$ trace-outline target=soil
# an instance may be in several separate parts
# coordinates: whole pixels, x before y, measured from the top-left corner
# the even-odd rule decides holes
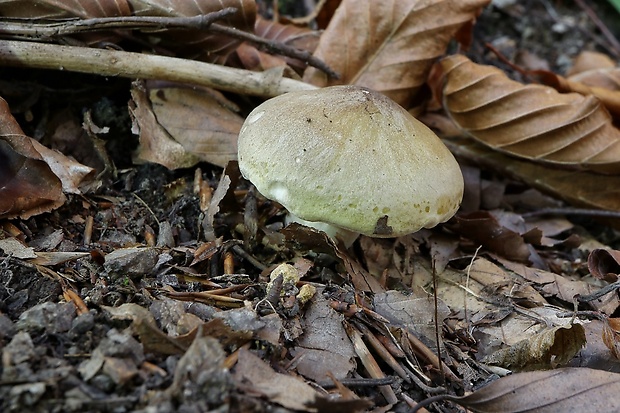
[[[212,256],[191,267],[194,247],[205,244],[201,220],[200,200],[193,191],[194,169],[171,172],[159,165],[133,165],[130,154],[137,144],[127,112],[129,80],[41,71],[2,69],[0,93],[15,108],[29,96],[36,96],[36,103],[15,116],[28,136],[43,136],[48,116],[62,108],[77,116],[91,109],[95,124],[112,128],[104,145],[117,170],[102,177],[102,188],[87,197],[70,196],[66,204],[52,213],[11,221],[28,243],[39,242],[51,251],[87,252],[85,257],[45,268],[5,254],[0,259],[0,346],[3,356],[0,372],[0,412],[111,412],[288,411],[265,394],[244,391],[228,370],[213,368],[213,363],[229,361],[234,340],[243,341],[241,331],[226,331],[232,341],[222,346],[205,341],[206,353],[194,359],[205,375],[192,371],[182,353],[168,350],[147,351],[143,345],[148,333],[137,334],[131,320],[149,330],[145,316],[133,307],[129,314],[114,316],[107,308],[133,303],[161,316],[157,321],[159,328],[167,329],[166,317],[212,322],[214,313],[230,311],[220,302],[196,301],[156,304],[156,298],[169,297],[170,287],[189,294],[203,291],[203,283],[194,279],[192,272],[218,277],[222,289],[245,285],[231,296],[256,304],[265,297],[265,269],[294,258],[309,257],[314,261],[307,280],[329,285],[330,294],[352,304],[354,300],[351,283],[338,276],[338,261],[328,253],[310,253],[294,243],[243,244],[239,225],[243,224],[244,197],[249,187],[243,182],[229,191],[224,214],[215,215],[214,227],[217,238],[206,243],[212,250]],[[522,77],[483,46],[488,41],[510,61],[523,62],[525,51],[561,74],[581,50],[611,51],[601,45],[602,35],[582,9],[573,2],[544,0],[519,2],[503,1],[487,8],[479,18],[469,54],[475,62],[495,64],[517,78]],[[157,256],[154,263],[152,256],[118,258],[118,267],[102,265],[104,256],[132,245],[152,245],[151,234],[157,234],[162,222],[168,223],[175,248],[165,248],[166,256]],[[255,339],[244,341],[246,347],[274,366],[283,350],[268,341]],[[596,13],[616,35],[620,36],[618,13],[605,1],[589,2]],[[269,216],[270,228],[277,230],[282,224],[282,213],[272,203],[260,201],[260,217]],[[201,163],[202,178],[215,189],[223,170]],[[234,274],[246,274],[251,282],[224,277],[223,266],[228,252],[234,255]],[[419,399],[425,397],[416,385],[395,380],[392,387]],[[62,294],[70,287],[76,290],[86,304],[87,312],[82,312]],[[94,217],[93,242],[84,246],[85,218]],[[359,389],[358,394],[384,405],[383,398],[375,388]],[[288,321],[300,320],[301,310],[288,309]],[[472,388],[452,384],[450,391],[459,394]],[[480,373],[474,386],[482,385],[489,375]],[[243,251],[258,259],[262,267],[247,259]],[[406,403],[399,403],[393,411],[408,411]],[[444,405],[440,411],[460,411],[454,406]],[[54,244],[52,235],[59,230],[63,233]],[[181,269],[173,272],[164,268]]]

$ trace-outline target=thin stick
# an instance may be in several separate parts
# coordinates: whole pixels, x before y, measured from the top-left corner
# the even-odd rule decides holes
[[[51,38],[85,32],[119,29],[178,29],[197,30],[206,29],[214,22],[237,12],[237,8],[229,7],[218,11],[202,15],[187,17],[134,16],[109,17],[97,18],[64,20],[59,22],[48,22],[42,23],[37,21],[9,20],[5,18],[0,21],[0,31],[3,35],[26,36],[32,39],[47,40]]]
[[[555,208],[549,207],[521,214],[523,218],[533,217],[543,215],[577,215],[594,217],[615,218],[620,218],[620,211],[605,210],[564,207]]]
[[[340,78],[339,74],[333,70],[325,63],[321,60],[315,57],[308,51],[295,48],[279,42],[273,42],[250,33],[238,30],[230,27],[217,24],[212,24],[208,30],[216,33],[223,34],[252,43],[260,49],[271,54],[279,54],[291,57],[305,62],[309,65],[318,68],[334,79]]]
[[[255,72],[184,59],[120,51],[107,50],[39,43],[16,41],[0,40],[0,65],[20,67],[63,70],[107,76],[116,76],[128,78],[156,79],[195,84],[241,94],[271,97],[293,91],[317,89],[312,85],[292,79],[284,78],[279,70],[271,70],[263,72]]]
[[[620,43],[614,35],[602,21],[598,17],[594,11],[587,3],[582,0],[575,0],[575,2],[589,17],[601,32],[611,46],[611,51],[616,57],[620,56]]]
[[[129,16],[82,19],[51,23],[43,23],[0,20],[0,32],[4,34],[27,36],[33,39],[49,39],[55,37],[83,32],[87,32],[116,29],[171,29],[206,30],[251,43],[261,50],[271,54],[282,55],[300,60],[323,71],[331,77],[336,79],[340,76],[324,62],[305,50],[298,49],[283,43],[263,38],[254,34],[236,28],[214,23],[236,12],[237,8],[229,7],[216,12],[190,17]]]

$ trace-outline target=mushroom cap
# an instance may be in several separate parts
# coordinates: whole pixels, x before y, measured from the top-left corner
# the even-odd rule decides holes
[[[293,214],[307,221],[323,222],[352,231],[375,237],[395,237],[415,232],[424,227],[429,228],[447,220],[455,214],[462,199],[464,185],[460,168],[450,151],[434,133],[400,106],[382,94],[358,86],[334,86],[321,89],[288,93],[268,100],[251,112],[241,128],[238,144],[239,167],[244,177],[251,181],[264,196],[280,203]]]

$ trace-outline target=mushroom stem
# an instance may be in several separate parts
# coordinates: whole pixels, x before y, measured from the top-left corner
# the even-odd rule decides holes
[[[349,248],[359,236],[361,233],[352,231],[322,222],[307,221],[289,212],[285,218],[285,222],[287,225],[292,222],[316,229],[325,233],[333,240],[342,242],[346,248]]]

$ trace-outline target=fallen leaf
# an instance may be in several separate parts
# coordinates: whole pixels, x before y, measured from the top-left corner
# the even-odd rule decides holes
[[[620,359],[620,319],[616,318],[603,318],[602,340],[607,347],[611,352],[616,359]]]
[[[298,340],[298,346],[293,349],[293,354],[297,359],[296,367],[299,373],[316,381],[323,381],[329,379],[329,373],[333,374],[337,379],[345,378],[355,367],[355,354],[353,346],[347,336],[343,326],[343,316],[330,307],[329,302],[324,296],[321,289],[308,304],[303,320],[304,333]]]
[[[141,15],[178,17],[203,15],[231,7],[235,7],[238,11],[216,23],[250,33],[253,33],[257,9],[255,0],[220,0],[216,1],[210,0],[179,1],[171,0],[128,0],[132,8],[134,15]],[[177,52],[188,58],[203,60],[223,64],[228,56],[242,41],[231,36],[220,34],[207,30],[165,30],[156,32],[148,32],[149,38],[161,47],[166,47]]]
[[[620,176],[614,175],[602,175],[594,172],[559,169],[550,165],[546,165],[508,156],[472,141],[459,140],[458,144],[454,141],[444,141],[449,148],[456,156],[521,181],[528,185],[548,194],[564,200],[570,204],[585,208],[620,211]]]
[[[19,126],[11,115],[8,105],[4,99],[0,98],[0,218],[18,218],[27,219],[35,215],[53,210],[63,205],[66,199],[62,191],[62,183],[41,155],[34,143],[35,141],[24,135]]]
[[[319,393],[306,383],[289,375],[275,372],[269,365],[246,349],[242,348],[239,352],[238,361],[234,371],[234,376],[241,386],[249,389],[265,396],[271,401],[279,404],[289,409],[311,412],[316,410],[309,406],[319,397]]]
[[[195,87],[191,88],[180,85],[158,85],[149,84],[149,98],[155,115],[160,125],[170,134],[171,138],[183,146],[187,152],[196,156],[201,160],[223,167],[231,160],[237,159],[237,137],[244,119],[233,110],[234,104],[226,100],[220,92]]]
[[[541,269],[529,267],[519,263],[496,257],[496,259],[507,269],[519,275],[529,282],[546,297],[555,297],[567,303],[572,303],[575,295],[589,295],[601,288],[582,280],[572,280],[567,277],[547,271]],[[614,312],[620,303],[617,295],[614,291],[590,303],[595,309],[609,315]]]
[[[34,251],[34,249],[23,244],[15,238],[9,237],[10,238],[0,239],[0,250],[2,250],[5,256],[10,256],[21,259],[29,259],[36,258],[37,255]]]
[[[607,55],[599,52],[593,51],[585,50],[580,52],[574,60],[571,68],[567,71],[566,75],[570,77],[593,70],[604,69],[611,69],[616,67],[616,62]]]
[[[617,280],[620,273],[620,251],[611,249],[596,249],[591,251],[588,257],[588,269],[593,276],[599,279],[604,279],[613,282]]]
[[[220,343],[211,337],[197,337],[178,362],[175,369],[173,382],[167,391],[182,403],[192,403],[205,405],[218,405],[228,398],[229,391],[233,390],[233,382],[230,373],[224,366],[224,362],[226,355]]]
[[[533,74],[537,75],[543,83],[552,87],[562,93],[575,92],[585,96],[590,95],[594,96],[599,100],[615,119],[620,118],[620,91],[613,89],[609,89],[602,87],[589,85],[580,81],[575,78],[566,78],[555,73],[547,71],[534,71]],[[604,81],[604,79],[600,79],[598,82]],[[597,83],[596,79],[593,83]]]
[[[435,304],[432,297],[421,298],[413,296],[409,297],[400,292],[391,290],[383,293],[376,294],[374,298],[375,311],[390,321],[390,325],[395,326],[404,326],[410,329],[423,343],[434,351],[436,351],[437,345],[435,338]],[[450,310],[444,302],[439,299],[437,312],[438,314],[438,325],[442,325],[445,319],[450,314]]]
[[[398,103],[407,107],[425,82],[434,60],[445,53],[448,44],[461,27],[474,20],[479,10],[490,2],[486,0],[393,0],[377,2],[371,1],[343,0],[324,33],[314,54],[341,75],[339,79],[330,79],[324,73],[309,67],[304,75],[304,81],[321,87],[339,84],[353,84],[370,88],[385,94]]]
[[[548,413],[561,412],[566,413],[611,412],[620,410],[620,398],[616,397],[620,390],[620,374],[585,368],[563,368],[547,371],[519,373],[502,378],[465,397],[449,397],[449,399],[475,412],[482,413],[502,412],[507,413]]]
[[[548,328],[507,348],[501,349],[485,357],[483,362],[513,370],[536,370],[552,368],[564,365],[573,358],[586,343],[585,330],[581,324],[573,324]]]
[[[493,66],[477,65],[462,55],[452,55],[440,61],[444,76],[443,100],[444,107],[451,117],[466,133],[482,143],[498,151],[522,158],[555,166],[560,166],[611,174],[620,172],[620,132],[612,124],[611,117],[600,101],[591,95],[585,96],[575,93],[562,94],[547,86],[535,85],[525,85],[509,79],[501,70]]]
[[[241,117],[222,104],[225,100],[218,92],[176,85],[169,85],[161,87],[150,87],[147,92],[142,83],[135,82],[132,88],[133,105],[131,112],[135,122],[139,127],[140,145],[134,155],[139,160],[159,163],[170,169],[176,169],[190,167],[201,161],[206,161],[222,167],[229,161],[236,158],[236,138],[243,122]]]
[[[255,27],[255,34],[265,39],[269,40],[312,53],[315,49],[320,38],[320,32],[304,27],[300,27],[290,24],[284,24],[257,17]],[[291,58],[276,56],[260,51],[254,47],[244,43],[237,48],[236,52],[243,64],[245,68],[252,70],[265,70],[277,66],[288,65],[298,73],[302,73],[307,66],[306,62]]]
[[[488,211],[476,211],[466,214],[458,214],[453,220],[454,224],[448,224],[451,229],[496,253],[511,260],[522,262],[527,262],[530,256],[530,251],[523,237],[517,232],[502,225],[492,213]]]

